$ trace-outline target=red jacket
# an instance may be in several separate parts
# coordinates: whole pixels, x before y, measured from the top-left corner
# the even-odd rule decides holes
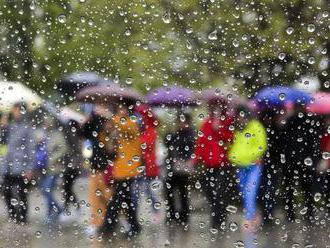
[[[202,132],[202,136],[198,137],[195,150],[196,158],[196,163],[201,163],[207,168],[218,168],[229,165],[229,162],[227,154],[228,146],[227,148],[228,143],[232,141],[234,134],[235,133],[228,128],[233,124],[234,119],[231,117],[226,117],[224,120],[216,119],[212,117],[205,121],[200,130]],[[216,126],[217,128],[212,127]]]
[[[157,132],[155,128],[153,127],[148,127],[142,132],[141,137],[141,141],[143,145],[143,146],[147,145],[142,150],[142,158],[146,168],[146,177],[152,178],[157,177],[160,175],[160,169],[156,161],[156,148]]]

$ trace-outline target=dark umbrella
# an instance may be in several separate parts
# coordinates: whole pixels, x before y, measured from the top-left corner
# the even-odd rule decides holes
[[[196,105],[196,98],[195,93],[191,90],[186,88],[175,86],[170,86],[168,87],[162,87],[152,91],[146,96],[146,102],[149,104],[153,106],[163,106],[161,105],[177,107],[178,106],[187,106]]]
[[[303,91],[294,88],[283,86],[277,86],[275,87],[266,87],[259,91],[254,98],[254,100],[259,106],[266,107],[275,107],[282,106],[288,103],[300,103],[305,104],[309,103],[312,99],[312,97],[307,93]]]
[[[107,84],[98,85],[86,88],[78,92],[76,96],[76,100],[84,102],[99,103],[110,103],[114,101],[124,101],[129,102],[142,101],[143,97],[137,92],[134,89],[130,88],[125,88],[113,83]]]
[[[75,95],[77,92],[86,87],[96,85],[106,80],[102,79],[99,75],[94,72],[77,72],[67,75],[58,81],[57,84],[58,90],[66,95],[71,96]]]

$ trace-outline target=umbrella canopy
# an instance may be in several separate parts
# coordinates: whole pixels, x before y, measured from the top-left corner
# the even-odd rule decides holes
[[[163,106],[161,105],[177,107],[178,106],[187,106],[196,105],[196,99],[195,93],[191,90],[186,88],[175,86],[170,86],[168,87],[162,87],[152,91],[146,96],[146,102],[151,105],[154,106]]]
[[[105,80],[100,77],[99,75],[94,72],[77,72],[65,76],[57,82],[57,86],[60,92],[61,92],[67,95],[71,96],[75,95],[78,91],[86,87],[96,85],[105,81]]]
[[[70,108],[66,106],[61,108],[57,108],[53,103],[45,101],[42,106],[44,107],[46,111],[52,115],[62,123],[64,124],[68,124],[71,120],[73,120],[81,124],[85,122],[87,119],[87,117]]]
[[[208,89],[201,92],[201,94],[200,99],[203,100],[209,104],[216,104],[220,102],[225,102],[229,103],[238,104],[242,101],[240,101],[241,98],[236,94],[230,91],[218,88],[214,88],[216,89]]]
[[[76,99],[79,101],[85,102],[100,103],[110,103],[114,101],[142,101],[143,97],[137,92],[134,89],[130,88],[125,88],[113,83],[108,84],[96,85],[97,86],[88,87],[78,92]]]
[[[3,111],[9,111],[13,104],[17,102],[25,102],[30,106],[35,107],[40,104],[42,100],[38,94],[21,83],[17,82],[14,82],[0,81],[0,109]]]
[[[313,100],[308,106],[308,110],[311,112],[318,114],[330,114],[330,93],[322,92],[318,92],[313,95]]]
[[[275,87],[266,87],[259,91],[254,98],[254,100],[260,107],[260,105],[264,107],[273,107],[282,106],[288,103],[299,103],[308,104],[312,99],[312,97],[307,93],[303,91],[289,87],[281,86],[277,86]]]

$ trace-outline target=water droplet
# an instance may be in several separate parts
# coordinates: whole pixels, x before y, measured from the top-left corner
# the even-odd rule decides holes
[[[322,198],[322,194],[318,192],[316,194],[315,192],[314,199],[315,202],[321,201],[319,200]]]
[[[18,201],[16,198],[12,198],[11,201],[11,205],[14,206],[18,205],[19,202]]]
[[[66,19],[66,15],[62,14],[60,15],[59,15],[57,19],[59,23],[63,23],[62,24],[66,22],[67,18]]]
[[[201,187],[201,183],[198,181],[196,181],[195,186],[196,189],[200,189]]]
[[[163,14],[162,18],[163,22],[167,24],[169,24],[171,21],[171,15],[169,11],[167,11]]]
[[[286,97],[286,94],[284,93],[280,93],[279,95],[279,99],[282,101],[284,101]]]
[[[231,222],[229,226],[230,230],[233,232],[237,231],[238,229],[238,224],[235,222]]]
[[[302,215],[305,215],[307,212],[308,208],[307,207],[303,207],[300,211],[301,216]]]
[[[284,59],[286,56],[286,54],[282,52],[280,53],[279,53],[278,57],[280,60],[284,60]]]
[[[36,231],[35,234],[36,238],[38,238],[38,239],[42,237],[42,232],[40,231]]]
[[[217,34],[217,30],[212,31],[214,32],[209,33],[208,38],[210,40],[217,40],[218,38]]]
[[[315,31],[315,25],[313,24],[309,24],[307,27],[308,32],[312,32],[311,33]]]
[[[286,30],[287,34],[290,35],[294,32],[294,28],[292,27],[288,27]]]
[[[235,214],[237,211],[237,207],[232,205],[228,205],[226,208],[226,211],[231,212],[229,213]]]
[[[328,160],[330,157],[330,152],[323,152],[322,154],[322,158],[326,160]]]
[[[313,164],[313,162],[311,158],[309,157],[308,157],[304,159],[304,164],[308,166],[312,166]]]

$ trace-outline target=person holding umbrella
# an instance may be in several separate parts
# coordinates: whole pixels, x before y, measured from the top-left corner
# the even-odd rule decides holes
[[[88,102],[95,102],[100,103],[104,106],[112,106],[114,115],[109,113],[104,115],[109,120],[107,123],[107,130],[116,133],[107,137],[115,137],[116,145],[114,151],[114,157],[106,160],[104,164],[108,173],[111,173],[111,179],[113,191],[112,197],[107,205],[105,220],[99,231],[101,233],[113,233],[115,230],[119,221],[118,216],[123,209],[127,214],[127,219],[130,227],[126,234],[129,236],[134,236],[140,233],[141,229],[137,219],[137,207],[132,197],[133,184],[137,177],[142,171],[141,164],[142,150],[141,146],[140,131],[137,121],[137,118],[133,115],[132,110],[136,102],[141,100],[141,96],[137,92],[130,88],[124,88],[112,83],[82,89],[77,96],[77,100]]]
[[[234,136],[234,118],[229,112],[230,105],[228,99],[221,97],[207,99],[209,110],[209,117],[205,120],[200,129],[200,136],[199,134],[196,144],[195,157],[195,163],[202,166],[201,183],[203,192],[205,193],[211,208],[211,227],[215,229],[220,229],[221,224],[226,220],[227,213],[226,208],[229,204],[230,195],[233,189],[234,180],[233,175],[233,169],[228,158],[228,151]]]

